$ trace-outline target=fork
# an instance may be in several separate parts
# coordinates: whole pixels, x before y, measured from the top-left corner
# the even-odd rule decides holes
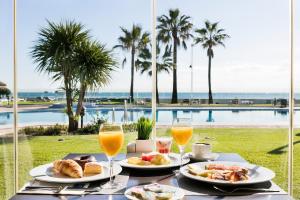
[[[259,188],[245,188],[247,187],[240,188],[236,188],[232,190],[226,190],[216,186],[213,186],[213,188],[219,191],[224,193],[231,194],[237,191],[245,190],[245,191],[249,190],[247,191],[260,192],[279,192],[278,190],[274,190]]]
[[[61,191],[66,189],[68,186],[62,186],[54,187],[48,186],[50,187],[44,186],[40,186],[42,187],[37,186],[31,187],[29,186],[24,189],[26,190],[49,190],[56,194],[60,193]]]

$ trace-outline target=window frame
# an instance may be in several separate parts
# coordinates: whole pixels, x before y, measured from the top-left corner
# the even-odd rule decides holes
[[[290,25],[289,29],[290,33],[290,73],[290,77],[289,106],[289,121],[288,144],[288,194],[292,196],[293,192],[293,150],[294,116],[294,51],[294,24],[295,0],[289,0],[289,13]],[[17,0],[13,0],[13,93],[14,97],[13,102],[13,114],[14,118],[13,123],[13,143],[14,177],[14,193],[18,192],[18,168],[19,164],[18,159],[18,109],[17,101],[18,99],[18,76],[17,53]],[[156,26],[157,0],[151,0],[151,31],[152,35],[151,39],[152,49],[152,67],[152,71],[156,71],[156,37],[152,37],[156,35]],[[152,79],[152,110],[153,128],[152,139],[155,139],[156,135],[156,94],[155,90],[156,86],[156,78],[157,74],[153,72]]]

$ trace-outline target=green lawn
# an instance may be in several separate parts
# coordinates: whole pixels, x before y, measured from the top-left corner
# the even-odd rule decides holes
[[[212,128],[208,129],[198,129],[194,130],[193,141],[198,141],[207,136],[213,138],[212,144],[214,152],[233,152],[238,153],[250,162],[273,169],[276,173],[275,182],[285,189],[287,188],[287,155],[286,151],[287,137],[287,129],[276,128]],[[96,135],[83,135],[79,136],[41,136],[20,140],[19,151],[20,160],[19,173],[20,186],[24,184],[29,178],[27,174],[32,167],[52,161],[61,158],[70,152],[79,153],[97,153],[101,152],[98,145]],[[12,190],[13,165],[11,160],[12,154],[12,145],[9,141],[2,139],[0,146],[0,174],[2,178],[0,180],[0,199],[7,199]],[[300,136],[295,136],[295,142],[296,144],[294,149],[295,153],[294,173],[294,197],[300,199],[300,158],[296,156],[300,153],[298,145],[300,141]],[[137,137],[135,133],[127,133],[125,142],[133,140]],[[158,135],[166,135],[170,134],[168,130],[158,129]],[[191,151],[191,143],[187,147],[187,151]],[[178,151],[176,145],[173,145],[173,150]],[[59,138],[65,138],[62,142],[58,141]],[[125,153],[125,144],[122,150]]]

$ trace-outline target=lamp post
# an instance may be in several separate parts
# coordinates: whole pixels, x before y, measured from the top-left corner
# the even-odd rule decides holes
[[[192,105],[193,95],[193,52],[194,44],[191,44],[191,63],[190,67],[191,71],[191,76],[190,81],[191,79],[190,88],[190,105]]]
[[[80,113],[81,119],[81,128],[83,128],[83,119],[85,115],[85,112],[86,108],[84,107],[83,106]]]

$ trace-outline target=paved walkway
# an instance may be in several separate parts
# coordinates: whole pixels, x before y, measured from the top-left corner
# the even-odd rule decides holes
[[[18,111],[34,110],[47,109],[51,106],[49,105],[19,105],[18,107]],[[13,107],[0,106],[0,112],[13,112]]]

